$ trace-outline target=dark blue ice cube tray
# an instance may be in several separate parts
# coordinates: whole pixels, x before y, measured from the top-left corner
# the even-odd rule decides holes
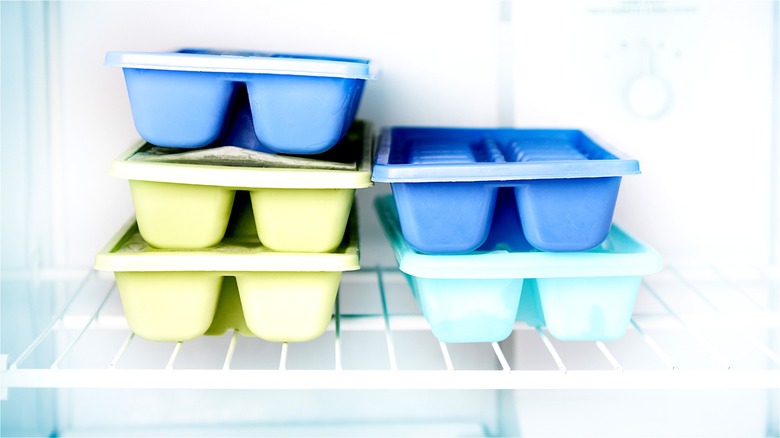
[[[638,162],[611,148],[596,142],[592,136],[576,129],[541,129],[396,127],[384,129],[380,135],[372,180],[391,184],[404,237],[416,250],[427,253],[461,253],[478,249],[488,238],[500,188],[512,188],[514,197],[501,197],[501,203],[511,202],[519,213],[520,223],[517,229],[534,248],[546,251],[576,251],[592,249],[605,240],[610,229],[622,176],[640,173]]]

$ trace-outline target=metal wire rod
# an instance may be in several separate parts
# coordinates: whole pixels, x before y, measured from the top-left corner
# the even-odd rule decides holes
[[[549,338],[543,331],[540,327],[537,327],[536,330],[548,351],[551,355],[557,366],[559,370],[565,373],[567,370],[562,360],[562,359]]]
[[[503,352],[503,351],[498,342],[492,342],[491,344],[503,371],[511,371],[511,368]]]
[[[16,369],[23,361],[27,359],[38,346],[43,342],[53,329],[57,323],[61,320],[68,308],[80,294],[89,280],[94,276],[97,271],[92,270],[83,280],[66,302],[53,316],[51,321],[47,326],[36,338],[19,356],[11,365],[8,369]]]
[[[705,303],[722,317],[728,321],[733,323],[734,329],[741,333],[744,338],[757,349],[763,353],[773,361],[776,365],[780,365],[780,356],[776,353],[764,343],[756,339],[742,328],[742,324],[724,311],[707,297],[704,293],[677,270],[673,268],[669,268],[686,286],[700,297]]]
[[[741,287],[729,277],[724,274],[723,272],[712,265],[709,265],[719,278],[722,282],[727,284],[734,290],[738,292],[744,298],[756,307],[764,311],[769,310],[758,302],[752,297]],[[671,270],[677,273],[675,269]]]
[[[605,344],[601,341],[596,341],[596,345],[601,352],[610,363],[614,370],[618,371],[622,371],[624,369],[614,356],[608,349]]]
[[[95,320],[114,290],[117,288],[115,284],[106,294],[101,302],[86,323],[81,329],[73,341],[71,341],[68,345],[52,364],[50,369],[56,369],[59,367],[59,363],[65,358],[75,345],[79,341]]]
[[[385,335],[390,365],[390,369],[397,372],[398,368],[396,354],[389,321],[389,316],[382,272],[381,268],[377,267],[376,271],[378,282],[379,290],[382,306],[385,328]]]
[[[114,357],[111,361],[108,368],[111,369],[116,369],[118,363],[124,355],[127,349],[134,338],[136,333],[129,331],[128,335],[118,351]]]
[[[342,361],[342,354],[340,334],[341,334],[340,315],[340,293],[337,293],[335,301],[334,319],[335,323],[335,337],[334,341],[335,355],[335,370],[343,370]]]
[[[226,354],[225,360],[222,367],[223,370],[229,370],[233,359],[236,348],[239,333],[237,329],[233,329],[233,332],[228,347]]]
[[[279,369],[280,371],[284,371],[286,370],[286,366],[288,354],[288,343],[286,342],[285,341],[282,345],[280,356]]]
[[[178,341],[175,345],[174,349],[166,365],[165,369],[168,370],[173,370],[173,365],[182,347],[183,343],[182,341]]]
[[[734,368],[732,364],[722,356],[720,352],[715,349],[710,343],[697,334],[685,321],[680,315],[672,309],[648,283],[642,283],[648,291],[667,312],[693,337],[695,338],[700,345],[706,349],[709,354],[719,362],[720,362],[728,369]]]
[[[452,359],[449,353],[446,343],[440,341],[439,344],[440,348],[446,367],[448,371],[453,371],[455,370],[453,364]]]
[[[637,331],[641,335],[643,340],[669,368],[674,369],[678,369],[677,365],[674,362],[670,356],[659,346],[655,340],[640,327],[636,321],[632,318],[630,321]]]

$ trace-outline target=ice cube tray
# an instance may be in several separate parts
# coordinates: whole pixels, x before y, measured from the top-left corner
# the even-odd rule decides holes
[[[517,233],[505,233],[507,223],[519,221],[517,210],[506,201],[494,217],[495,226],[488,241],[481,250],[463,254],[432,255],[418,252],[404,239],[394,201],[391,195],[376,198],[375,206],[400,268],[407,277],[414,295],[435,336],[443,342],[497,342],[509,337],[518,318],[533,326],[546,326],[550,334],[561,340],[611,340],[621,337],[627,329],[642,276],[659,271],[662,267],[660,254],[613,224],[606,240],[594,249],[580,252],[544,252],[535,249]],[[499,197],[513,198],[511,189],[503,189]]]
[[[235,122],[251,124],[256,136],[249,147],[282,153],[307,154],[320,153],[335,145],[347,131],[356,114],[366,81],[377,76],[369,60],[362,59],[243,51],[222,51],[198,49],[186,49],[176,52],[107,52],[104,65],[122,67],[136,130],[145,140],[158,146],[184,148],[198,148],[211,144],[224,134],[228,125]],[[249,105],[234,108],[233,101],[240,94]]]
[[[140,233],[151,246],[173,249],[197,249],[216,245],[224,236],[237,191],[248,191],[260,241],[268,248],[278,251],[301,252],[329,252],[341,243],[356,190],[371,186],[370,173],[372,137],[370,124],[357,120],[342,141],[323,155],[337,164],[350,164],[355,170],[336,170],[281,167],[255,167],[250,160],[247,165],[204,164],[165,161],[169,150],[160,150],[144,142],[133,146],[113,161],[110,170],[111,176],[128,179]],[[140,155],[155,155],[155,161],[141,160]]]
[[[500,129],[412,127],[383,128],[380,138],[372,179],[376,182],[391,183],[404,237],[417,250],[428,253],[462,253],[477,249],[487,238],[499,187],[512,187],[516,198],[522,225],[514,232],[521,233],[536,248],[547,251],[576,251],[594,248],[604,240],[609,232],[622,176],[640,173],[638,162],[613,149],[598,143],[592,137],[579,130],[547,129]]]
[[[285,253],[271,251],[261,245],[254,231],[251,214],[236,213],[228,235],[219,245],[212,248],[189,251],[158,249],[147,244],[141,236],[136,222],[130,219],[96,256],[94,266],[96,270],[113,272],[129,327],[139,336],[154,341],[184,341],[204,335],[218,335],[233,327],[243,334],[275,342],[296,342],[314,339],[325,331],[330,320],[342,273],[359,269],[356,216],[352,214],[349,228],[338,248],[333,253]]]

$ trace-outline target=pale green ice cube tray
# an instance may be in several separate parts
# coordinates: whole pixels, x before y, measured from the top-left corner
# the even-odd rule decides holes
[[[228,146],[199,152],[211,155],[192,158],[181,151],[162,148],[143,142],[134,145],[112,162],[110,175],[128,180],[140,234],[149,245],[160,248],[179,249],[200,249],[216,245],[224,238],[236,192],[245,190],[250,196],[259,241],[268,249],[290,252],[328,252],[337,248],[342,240],[354,198],[355,190],[371,186],[372,137],[370,123],[355,121],[344,139],[325,154],[305,158],[263,154]]]
[[[96,256],[94,269],[114,273],[124,312],[130,328],[136,335],[152,341],[185,341],[204,335],[219,335],[230,329],[237,329],[240,333],[274,342],[295,342],[311,340],[321,335],[328,327],[343,271],[359,270],[356,214],[351,214],[347,230],[337,248],[331,253],[297,253],[272,251],[260,243],[255,232],[251,208],[236,208],[225,238],[214,247],[194,250],[159,249],[150,245],[144,240],[134,219],[127,222]]]

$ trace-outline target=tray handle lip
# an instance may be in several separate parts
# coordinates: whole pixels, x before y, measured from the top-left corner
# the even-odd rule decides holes
[[[195,53],[178,51],[166,52],[110,51],[105,54],[104,66],[113,67],[190,72],[240,73],[259,74],[280,74],[302,76],[317,76],[349,79],[372,80],[379,76],[378,67],[373,65],[371,60],[356,58],[287,54],[277,54],[243,51],[224,51],[231,54],[217,54],[219,50],[208,53]]]

